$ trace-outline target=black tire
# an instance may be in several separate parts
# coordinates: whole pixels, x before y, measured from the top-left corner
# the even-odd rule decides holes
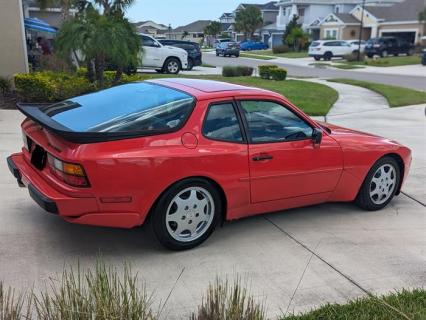
[[[388,51],[387,50],[383,50],[380,54],[380,58],[381,56],[383,58],[388,56]]]
[[[314,60],[316,61],[320,61],[321,59],[321,57],[319,56],[314,56]]]
[[[333,56],[332,52],[325,52],[323,58],[325,59],[323,60],[329,61],[331,60]]]
[[[158,200],[151,217],[151,225],[154,233],[159,242],[165,247],[172,250],[185,250],[193,248],[204,242],[213,232],[220,218],[222,210],[222,204],[220,195],[216,187],[206,180],[198,178],[190,178],[176,183],[163,193]],[[211,223],[197,238],[191,241],[180,241],[174,238],[167,229],[172,228],[172,225],[167,226],[167,219],[168,209],[172,204],[173,199],[181,192],[188,188],[200,188],[207,191],[209,193],[214,204],[214,209],[212,213]],[[184,219],[192,219],[187,217]]]
[[[237,59],[240,55],[241,54],[236,54],[235,56]]]
[[[368,59],[369,58],[373,58],[374,56],[374,54],[367,54]]]
[[[177,74],[181,71],[182,67],[180,62],[179,59],[175,58],[168,58],[165,63],[163,68],[167,74]]]
[[[407,52],[407,56],[412,56],[414,52],[413,49],[409,49]]]
[[[194,63],[192,59],[188,59],[188,65],[187,70],[190,71],[193,69],[194,65]]]
[[[372,211],[380,210],[386,206],[393,198],[400,184],[401,174],[399,165],[394,158],[389,156],[385,156],[377,161],[372,167],[366,177],[360,189],[355,201],[358,206],[365,210]],[[370,190],[372,186],[372,180],[378,169],[384,165],[388,165],[393,167],[395,171],[395,180],[392,192],[388,199],[384,202],[379,204],[375,203],[370,195]]]
[[[219,52],[217,50],[216,52],[216,56],[219,56]]]

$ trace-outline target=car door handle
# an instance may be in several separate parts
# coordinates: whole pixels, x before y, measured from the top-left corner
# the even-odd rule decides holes
[[[255,156],[251,159],[254,161],[258,161],[271,160],[273,159],[273,156],[269,154],[259,154]]]

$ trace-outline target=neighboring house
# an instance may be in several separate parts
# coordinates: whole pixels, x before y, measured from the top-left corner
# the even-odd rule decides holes
[[[64,17],[62,12],[62,8],[58,5],[53,4],[47,8],[41,9],[36,0],[22,0],[23,4],[24,18],[37,18],[43,21],[56,28],[60,27],[64,20]],[[70,15],[75,14],[76,10],[70,9]]]
[[[169,32],[169,27],[168,27],[163,24],[159,24],[154,22],[154,21],[149,20],[147,21],[143,21],[135,23],[135,25],[139,33],[142,33],[150,35],[156,38],[165,38],[167,33]]]
[[[407,0],[388,6],[368,5],[364,7],[363,28],[362,39],[368,39],[373,37],[388,36],[394,36],[410,42],[410,43],[417,44],[421,42],[421,38],[426,34],[425,25],[418,20],[418,14],[425,6],[425,0]],[[320,38],[334,38],[340,40],[358,39],[360,26],[362,15],[362,7],[358,4],[348,13],[342,14],[332,13],[328,15],[318,24],[320,28]]]
[[[223,13],[221,17],[219,19],[220,23],[225,24],[231,24],[235,23],[235,15],[232,11],[232,13]]]
[[[200,43],[204,40],[204,31],[205,27],[211,23],[211,20],[198,20],[187,25],[178,27],[174,29],[168,34],[168,38],[176,40],[186,40],[195,42]]]

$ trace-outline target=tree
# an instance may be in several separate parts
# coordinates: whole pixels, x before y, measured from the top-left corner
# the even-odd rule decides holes
[[[426,27],[426,7],[424,7],[424,9],[420,12],[418,14],[418,18],[419,22],[424,24],[424,27]]]
[[[263,25],[263,20],[260,9],[256,6],[252,5],[248,5],[243,9],[238,11],[236,15],[235,22],[235,27],[236,31],[243,32],[246,38],[248,37],[252,38],[256,30]]]
[[[140,39],[134,27],[128,20],[123,17],[123,9],[112,5],[108,10],[101,11],[92,6],[87,6],[85,10],[81,12],[74,17],[65,21],[58,32],[55,43],[55,50],[62,56],[67,57],[74,50],[78,50],[83,54],[88,70],[88,78],[93,81],[95,78],[99,87],[104,87],[104,79],[103,75],[107,61],[114,65],[116,73],[114,83],[120,80],[124,67],[131,64],[136,65],[141,46],[140,45]]]
[[[286,43],[290,46],[293,46],[293,50],[296,51],[300,51],[301,48],[305,47],[305,46],[308,41],[308,36],[303,30],[301,27],[293,27],[287,37],[285,39]]]
[[[209,41],[211,37],[216,38],[218,34],[220,34],[222,27],[221,23],[217,21],[211,21],[210,24],[205,27],[203,31],[207,37]]]
[[[188,30],[187,32],[186,29],[183,33],[181,38],[182,40],[189,36]]]
[[[293,15],[292,19],[291,19],[287,25],[283,35],[283,43],[287,43],[287,39],[290,34],[291,34],[293,29],[295,28],[299,28],[302,26],[297,22],[299,18],[297,15]]]

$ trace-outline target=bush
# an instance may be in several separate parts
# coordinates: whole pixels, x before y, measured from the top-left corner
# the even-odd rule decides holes
[[[31,297],[26,294],[17,294],[14,289],[4,287],[3,282],[0,281],[0,319],[8,320],[21,319],[30,319],[31,313],[31,304],[32,300]]]
[[[277,46],[276,46],[272,48],[272,50],[274,54],[278,54],[287,53],[289,50],[289,46],[285,44]]]
[[[265,311],[263,305],[255,302],[252,296],[249,295],[246,289],[242,287],[239,279],[236,280],[232,286],[226,281],[224,282],[217,279],[214,285],[210,285],[206,296],[203,300],[201,305],[198,309],[197,313],[192,314],[191,320],[217,320],[221,319],[232,320],[262,320],[266,319]]]
[[[270,75],[272,79],[278,81],[282,81],[286,79],[287,74],[287,70],[283,68],[274,68],[270,70]]]
[[[94,89],[93,85],[85,78],[72,75],[65,73],[43,72],[33,72],[35,73],[21,74],[16,74],[14,79],[16,90],[20,99],[30,102],[53,102],[62,100],[89,92]]]
[[[271,72],[274,68],[275,69],[279,67],[276,65],[262,65],[258,66],[259,76],[263,79],[267,79],[268,81],[271,77]]]
[[[358,60],[358,54],[357,52],[353,52],[350,54],[348,54],[344,56],[344,59],[349,62],[359,61]],[[364,61],[365,59],[365,55],[364,53],[360,53],[360,61]]]
[[[225,77],[233,77],[248,76],[252,76],[254,70],[252,67],[242,66],[225,66],[224,68],[223,66],[222,75]]]
[[[1,93],[3,96],[10,92],[10,81],[8,79],[1,77],[0,78],[0,89]]]

